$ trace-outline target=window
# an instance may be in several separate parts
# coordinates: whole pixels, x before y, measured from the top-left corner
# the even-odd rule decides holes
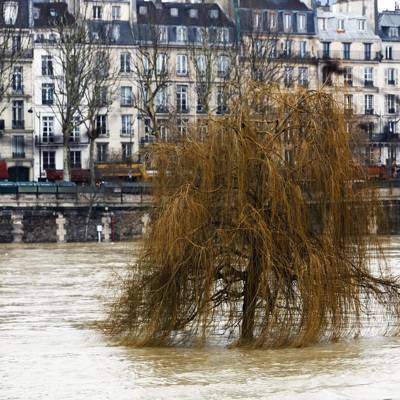
[[[290,32],[292,29],[292,16],[293,15],[285,13],[287,14],[284,14],[284,31],[286,32]]]
[[[101,19],[102,17],[102,7],[100,6],[93,6],[93,19]]]
[[[207,88],[205,84],[198,84],[196,88],[197,96],[197,103],[196,112],[199,113],[204,113],[206,110],[206,104],[208,95],[207,94]]]
[[[353,84],[353,72],[352,67],[345,67],[343,73],[344,80],[344,84],[347,86],[352,86]]]
[[[132,115],[121,115],[121,135],[123,136],[128,135],[128,136],[132,135],[133,117]]]
[[[188,62],[187,55],[178,54],[176,60],[176,74],[179,75],[187,75],[188,71]]]
[[[349,60],[351,57],[351,43],[343,43],[343,57],[345,60]]]
[[[178,119],[177,122],[177,130],[179,134],[181,137],[185,137],[187,134],[187,129],[188,121],[184,119]]]
[[[12,137],[12,157],[15,158],[25,158],[25,149],[24,136],[20,135],[16,135]]]
[[[167,88],[163,87],[158,90],[158,91],[156,95],[156,111],[160,113],[164,113],[168,112],[168,97]]]
[[[393,58],[393,50],[392,46],[386,46],[385,49],[385,58],[388,60],[392,60]]]
[[[159,54],[157,55],[156,64],[156,71],[157,75],[166,74],[167,72],[167,55],[165,54]]]
[[[202,76],[204,76],[206,73],[207,67],[206,60],[206,56],[204,55],[198,55],[196,59],[196,72]]]
[[[229,67],[229,60],[228,56],[222,55],[218,57],[217,66],[217,73],[218,77],[226,77],[228,73]]]
[[[173,8],[170,9],[170,14],[171,16],[176,17],[178,16],[178,8],[173,7]]]
[[[22,48],[21,36],[19,35],[15,35],[13,36],[12,37],[12,49],[13,53],[18,52],[20,52]]]
[[[71,149],[70,154],[70,164],[71,168],[82,168],[81,161],[81,151],[72,151]]]
[[[191,9],[190,8],[189,13],[190,18],[198,18],[198,10],[196,9]]]
[[[219,11],[217,9],[214,9],[210,10],[210,18],[213,19],[218,19],[219,15]]]
[[[108,160],[108,143],[97,143],[97,162],[103,162]]]
[[[373,68],[371,67],[365,67],[364,70],[364,86],[367,87],[373,87],[374,83],[373,78]]]
[[[353,95],[351,94],[348,94],[344,95],[344,106],[345,110],[349,111],[353,111]]]
[[[125,86],[121,87],[121,106],[132,106],[133,104],[133,98],[132,87],[128,86]]]
[[[366,21],[364,20],[358,20],[358,27],[359,31],[365,31],[366,27]]]
[[[168,130],[166,124],[167,121],[165,120],[160,120],[162,119],[158,120],[157,119],[157,123],[159,127],[160,137],[161,140],[165,142],[169,141],[168,140]]]
[[[14,66],[13,70],[12,81],[12,89],[14,93],[19,94],[23,94],[23,67],[21,66]]]
[[[324,66],[322,69],[322,81],[324,85],[331,86],[333,82],[332,81],[332,72],[330,67]]]
[[[112,6],[112,20],[120,20],[121,18],[121,7],[119,6]]]
[[[396,112],[396,95],[392,94],[388,94],[387,96],[386,94],[386,112],[389,114],[395,114]]]
[[[306,15],[304,14],[298,14],[297,19],[297,28],[299,32],[304,32],[306,29]]]
[[[285,66],[284,71],[284,83],[285,87],[291,87],[293,83],[293,67],[289,66]]]
[[[278,19],[277,14],[276,12],[270,12],[268,13],[269,23],[269,28],[271,31],[275,31],[276,30],[278,25],[277,23]]]
[[[75,117],[74,120],[74,125],[71,137],[70,138],[70,142],[75,143],[79,143],[80,141],[80,119],[77,117]]]
[[[187,40],[187,28],[183,26],[178,26],[176,29],[176,41],[180,43],[185,43]]]
[[[373,108],[374,102],[374,97],[375,96],[367,94],[369,95],[364,95],[364,104],[365,114],[370,115],[372,115],[374,112],[374,106]]]
[[[146,15],[147,13],[147,7],[145,6],[139,6],[139,15]]]
[[[96,120],[96,131],[98,136],[108,136],[107,121],[107,115],[97,115]]]
[[[393,68],[390,68],[386,69],[386,84],[389,85],[396,85],[397,83],[397,69]]]
[[[56,169],[55,158],[55,151],[43,151],[42,158],[43,156],[43,168],[44,170],[51,169]]]
[[[397,121],[395,120],[389,120],[388,123],[388,129],[389,133],[394,134],[398,133],[397,132]]]
[[[122,151],[122,160],[125,161],[130,160],[132,156],[132,150],[133,144],[131,143],[121,143]]]
[[[337,30],[343,31],[345,30],[344,25],[345,27],[345,23],[344,19],[338,19],[337,22]]]
[[[177,85],[176,90],[177,111],[180,112],[187,112],[189,111],[188,102],[188,87],[185,85]]]
[[[53,65],[52,56],[48,55],[42,55],[41,60],[41,64],[42,76],[53,76]]]
[[[218,88],[217,97],[217,109],[216,113],[221,115],[225,114],[228,110],[228,108],[226,102],[226,95],[224,90],[225,89],[220,87]]]
[[[127,73],[131,72],[131,54],[128,52],[124,52],[120,54],[120,72],[123,73]]]
[[[255,30],[261,30],[262,26],[262,16],[260,11],[253,11],[253,25]]]
[[[229,41],[229,29],[227,28],[220,28],[217,30],[218,42],[221,43],[228,43]]]
[[[162,43],[167,43],[168,41],[168,30],[166,26],[160,26],[159,29],[159,33],[158,31],[159,37],[159,41]]]
[[[332,43],[328,42],[322,42],[323,50],[323,58],[330,58],[330,44]]]
[[[206,28],[197,27],[196,30],[196,41],[199,43],[203,43],[205,38],[205,37],[204,33],[206,32]]]
[[[299,67],[299,72],[298,81],[299,85],[304,87],[308,87],[309,81],[308,67]]]
[[[283,57],[291,57],[292,55],[292,41],[290,40],[285,40],[284,49]]]
[[[24,113],[24,105],[22,100],[16,100],[12,102],[12,129],[24,129],[24,121],[23,117]]]
[[[45,143],[50,143],[54,142],[54,117],[52,116],[43,116],[42,119],[42,141]]]
[[[42,104],[45,105],[53,105],[54,95],[54,84],[52,83],[43,83],[42,86]]]
[[[397,27],[389,27],[389,37],[396,38],[399,36],[399,31]]]
[[[372,44],[370,43],[364,43],[364,59],[367,60],[371,60],[371,56]]]
[[[318,18],[318,24],[319,30],[324,31],[327,29],[327,22],[326,18]]]
[[[307,42],[305,41],[300,41],[299,46],[300,51],[299,52],[300,57],[302,58],[306,57],[307,53]]]
[[[3,9],[4,21],[6,25],[14,25],[16,22],[17,17],[18,13],[18,3],[15,1],[5,1],[3,5]]]

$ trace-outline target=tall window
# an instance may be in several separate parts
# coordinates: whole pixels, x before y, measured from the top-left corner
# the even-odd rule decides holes
[[[353,84],[353,72],[352,67],[345,67],[344,69],[343,76],[344,80],[344,84],[348,86],[352,86]]]
[[[74,120],[74,125],[70,139],[71,142],[75,143],[79,143],[80,141],[80,121],[78,117],[75,117]]]
[[[222,55],[221,54],[218,58],[217,65],[217,69],[218,69],[217,73],[218,77],[226,77],[228,73],[229,67],[229,60],[228,56]]]
[[[131,72],[131,54],[128,52],[124,52],[120,54],[120,72],[125,73]]]
[[[372,115],[374,112],[374,96],[369,94],[364,96],[364,104],[365,114],[367,114]]]
[[[158,91],[156,97],[156,111],[160,113],[163,113],[168,112],[168,107],[167,88],[165,87],[161,87]]]
[[[100,136],[106,136],[108,135],[107,122],[107,115],[103,114],[104,115],[97,115],[96,120],[96,126],[97,134]]]
[[[102,17],[102,7],[100,6],[93,6],[93,19],[101,19]]]
[[[292,29],[292,16],[293,15],[285,13],[287,14],[284,14],[284,31],[286,32],[290,32]]]
[[[16,135],[12,137],[12,157],[15,158],[25,158],[25,147],[24,136],[22,135]]]
[[[389,27],[389,37],[396,38],[399,36],[399,31],[398,27]]]
[[[188,102],[188,87],[185,85],[177,85],[176,90],[177,110],[179,112],[187,112],[189,111]]]
[[[397,69],[393,68],[387,68],[385,74],[386,72],[386,84],[389,85],[393,86],[397,84]]]
[[[72,151],[71,149],[70,154],[70,162],[71,168],[82,168],[81,161],[81,151]]]
[[[371,87],[374,85],[373,74],[373,68],[371,67],[365,67],[364,70],[364,86],[367,87]]]
[[[323,50],[323,58],[330,58],[330,42],[322,42]]]
[[[308,87],[309,81],[308,67],[299,67],[299,74],[298,79],[299,85],[300,85],[304,87]]]
[[[221,43],[228,43],[229,41],[229,29],[227,28],[219,28],[217,32],[218,38],[218,42]]]
[[[388,60],[392,60],[393,58],[393,50],[392,46],[386,46],[385,49],[385,58]]]
[[[351,94],[348,94],[344,95],[344,104],[345,110],[352,111],[353,111],[353,95]]]
[[[343,57],[345,60],[349,60],[351,57],[351,43],[343,43]]]
[[[371,60],[372,48],[372,44],[370,43],[364,43],[364,59],[367,60]]]
[[[132,155],[132,150],[133,144],[131,143],[121,143],[122,151],[122,158],[124,161],[129,160],[131,159]]]
[[[179,75],[187,75],[188,71],[188,60],[187,55],[179,54],[176,57],[176,74]]]
[[[15,129],[24,129],[24,119],[23,113],[24,115],[23,105],[23,101],[21,100],[14,100],[12,103],[12,119],[13,117],[12,124],[12,128]]]
[[[178,26],[176,29],[176,41],[180,43],[186,43],[187,39],[187,28],[184,26]]]
[[[177,130],[180,136],[184,137],[187,135],[188,121],[185,119],[178,119],[177,122]]]
[[[45,143],[50,143],[54,142],[54,117],[52,116],[43,116],[42,119],[42,141]]]
[[[345,23],[344,19],[341,18],[337,20],[337,29],[343,31],[345,28]]]
[[[278,23],[278,17],[276,12],[268,12],[269,29],[272,31],[274,31],[277,29]]]
[[[23,67],[21,66],[14,66],[13,70],[12,83],[12,89],[14,93],[23,94]]]
[[[361,31],[365,31],[366,27],[366,21],[364,20],[358,20],[358,29]]]
[[[121,106],[132,106],[133,104],[133,98],[132,87],[128,86],[125,86],[121,87]]]
[[[300,51],[299,52],[300,57],[304,58],[305,56],[306,58],[307,52],[307,42],[305,41],[300,41],[299,46]]]
[[[161,26],[160,25],[158,34],[159,38],[159,42],[162,43],[167,43],[168,41],[168,30],[166,26]]]
[[[157,75],[167,74],[167,55],[165,54],[159,54],[157,55],[156,64],[156,71]]]
[[[126,115],[121,115],[121,135],[126,135],[130,136],[132,133],[133,121],[133,117],[132,115],[128,115],[124,114]]]
[[[396,95],[392,94],[388,94],[387,96],[386,94],[386,112],[389,114],[395,114],[396,112]]]
[[[198,55],[196,59],[196,73],[200,74],[200,76],[204,76],[206,74],[207,66],[206,59],[205,55]]]
[[[53,76],[53,63],[52,56],[50,55],[43,55],[41,58],[41,65],[42,75],[45,76]]]
[[[22,44],[21,37],[20,35],[16,35],[12,36],[12,50],[15,54],[15,52],[20,52],[22,48]]]
[[[217,93],[217,114],[225,114],[228,110],[226,99],[226,94],[223,87],[219,87]]]
[[[306,15],[304,14],[298,14],[297,19],[297,28],[299,32],[304,32],[306,29]]]
[[[51,169],[56,169],[55,156],[55,151],[43,151],[42,155],[43,163],[43,168],[44,170]]]
[[[42,86],[42,104],[45,105],[52,105],[54,100],[54,84],[52,83],[43,83]]]
[[[121,7],[119,6],[112,6],[112,20],[120,20],[121,18]]]
[[[260,30],[262,27],[262,15],[260,11],[253,11],[253,26],[255,30]]]
[[[292,53],[292,41],[290,40],[285,40],[284,55],[286,57],[291,57]]]
[[[284,71],[284,83],[285,87],[291,87],[293,83],[293,67],[289,66],[285,66]]]
[[[99,162],[103,162],[108,160],[108,143],[97,143],[97,161]]]

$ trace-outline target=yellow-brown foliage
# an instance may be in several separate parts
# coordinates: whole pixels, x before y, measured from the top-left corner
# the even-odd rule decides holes
[[[154,209],[149,231],[137,264],[133,266],[121,296],[115,304],[110,317],[110,330],[140,345],[163,345],[185,340],[205,339],[216,331],[224,330],[239,345],[269,346],[304,345],[320,340],[358,334],[360,314],[373,302],[381,303],[389,316],[397,318],[399,313],[400,286],[396,279],[369,270],[367,250],[375,248],[374,236],[369,234],[369,227],[375,216],[375,202],[373,192],[367,189],[359,190],[356,184],[362,177],[361,169],[353,158],[342,110],[328,94],[316,91],[282,92],[274,86],[254,85],[246,97],[230,103],[230,113],[221,117],[207,119],[208,135],[200,136],[194,126],[188,137],[178,143],[154,145],[152,158],[158,172],[154,185]]]

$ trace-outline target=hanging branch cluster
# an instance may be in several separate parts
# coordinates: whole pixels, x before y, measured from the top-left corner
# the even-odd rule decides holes
[[[110,319],[110,332],[124,335],[136,344],[147,345],[171,344],[181,340],[205,339],[217,331],[224,331],[242,345],[269,346],[304,345],[323,339],[331,339],[358,333],[362,313],[377,301],[398,322],[400,298],[400,282],[381,271],[371,271],[366,250],[377,247],[368,227],[377,215],[373,191],[357,189],[354,183],[361,178],[361,170],[353,159],[343,111],[328,93],[314,91],[282,92],[277,86],[255,83],[248,87],[247,95],[230,104],[232,112],[223,117],[209,120],[209,134],[200,138],[195,131],[179,144],[162,144],[154,146],[153,157],[158,173],[155,181],[154,208],[150,229],[139,258],[125,284],[124,291],[114,306]]]

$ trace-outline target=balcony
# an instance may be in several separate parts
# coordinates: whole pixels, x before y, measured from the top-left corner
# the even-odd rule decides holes
[[[24,87],[23,85],[19,85],[17,86],[13,86],[11,92],[12,95],[15,96],[20,96],[24,95]]]
[[[102,138],[108,138],[110,136],[110,132],[109,131],[106,127],[102,126],[96,128],[96,133],[97,137]]]
[[[168,107],[165,105],[156,105],[156,112],[159,113],[168,113],[169,111],[168,112]]]
[[[120,134],[120,136],[125,137],[130,137],[134,134],[134,130],[132,129],[121,129]]]
[[[12,129],[25,129],[25,121],[23,120],[12,120]]]
[[[12,152],[12,158],[15,159],[25,159],[25,152]]]
[[[365,110],[364,114],[367,115],[374,115],[374,109],[372,108],[370,109],[365,109]]]
[[[364,87],[369,88],[374,88],[374,81],[368,80],[364,80]]]
[[[177,112],[180,113],[189,113],[189,107],[187,106],[179,106],[178,104],[177,108]]]
[[[48,136],[40,137],[36,136],[35,139],[35,145],[37,146],[44,147],[63,146],[64,141],[64,137],[61,135],[50,135]]]
[[[395,114],[396,113],[396,109],[393,107],[387,109],[388,114]]]
[[[371,54],[369,58],[366,58],[366,54],[361,51],[353,51],[349,54],[344,54],[344,52],[339,50],[326,52],[328,51],[318,51],[318,58],[326,60],[341,60],[348,61],[352,60],[363,61],[373,61],[377,62],[382,59],[382,55],[379,51],[374,54]]]
[[[126,99],[121,99],[121,107],[129,107],[133,106],[133,98],[124,98]],[[107,104],[106,102],[105,104]]]

